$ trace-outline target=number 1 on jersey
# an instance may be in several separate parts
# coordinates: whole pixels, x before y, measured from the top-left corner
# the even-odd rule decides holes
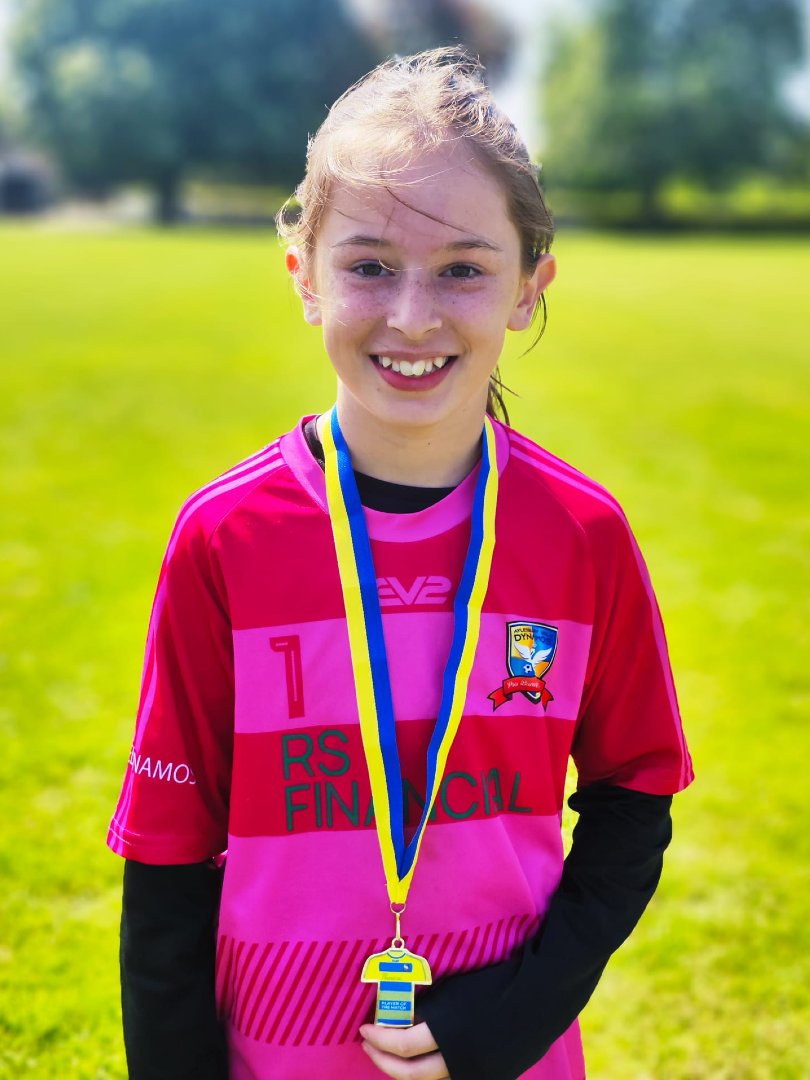
[[[289,719],[304,717],[304,700],[300,637],[296,635],[269,638],[272,651],[284,654]]]

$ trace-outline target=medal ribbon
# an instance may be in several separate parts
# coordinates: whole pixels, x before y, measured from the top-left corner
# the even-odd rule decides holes
[[[498,476],[494,431],[490,419],[485,417],[482,458],[474,495],[470,541],[454,603],[452,642],[443,677],[439,712],[427,751],[427,786],[425,804],[418,827],[409,843],[405,843],[402,775],[396,739],[391,685],[371,546],[349,452],[339,425],[336,406],[323,432],[327,498],[345,607],[361,732],[370,781],[378,837],[390,902],[404,905],[409,890],[424,831],[440,787],[449,752],[459,726],[480,630],[481,611],[487,588],[494,546]]]

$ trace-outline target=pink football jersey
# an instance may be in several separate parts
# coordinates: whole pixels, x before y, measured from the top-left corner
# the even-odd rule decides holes
[[[300,426],[189,498],[179,517],[164,560],[150,624],[136,734],[108,841],[114,852],[151,864],[188,863],[228,852],[217,942],[217,1000],[228,1029],[232,1080],[379,1077],[359,1045],[358,1026],[374,1015],[375,987],[360,981],[365,959],[389,947],[392,926],[358,721],[344,611],[321,469],[313,459]],[[537,929],[563,871],[560,825],[567,762],[573,756],[582,786],[601,780],[652,794],[674,794],[692,780],[658,610],[644,563],[619,505],[602,488],[512,430],[496,423],[499,492],[495,551],[464,713],[423,843],[402,927],[409,949],[428,958],[434,979],[497,962],[513,953]],[[415,826],[424,800],[427,746],[436,715],[452,629],[452,604],[469,537],[475,471],[449,496],[418,514],[391,515],[366,509],[390,668],[408,824]],[[525,1076],[550,1080],[579,1080],[585,1073],[576,1023]]]

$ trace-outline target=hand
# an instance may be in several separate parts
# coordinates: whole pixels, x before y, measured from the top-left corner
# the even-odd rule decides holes
[[[365,1024],[361,1026],[360,1033],[363,1039],[362,1047],[374,1063],[383,1073],[395,1080],[449,1080],[449,1074],[443,1057],[426,1023],[421,1023],[411,1028],[387,1028],[381,1025]]]

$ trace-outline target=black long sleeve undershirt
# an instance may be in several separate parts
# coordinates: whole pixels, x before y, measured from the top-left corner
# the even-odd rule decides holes
[[[447,1063],[452,1080],[511,1080],[539,1059],[586,1005],[611,954],[630,934],[655,891],[671,832],[670,797],[650,795],[604,784],[581,789],[568,802],[580,814],[561,882],[539,931],[514,958],[490,967],[444,979],[417,999],[417,1012],[429,1025]],[[121,968],[124,1033],[130,1080],[227,1080],[228,1070],[223,1034],[216,1017],[214,997],[215,931],[223,873],[207,864],[151,866],[129,861],[125,867],[121,935]],[[446,495],[449,489],[415,489],[357,475],[362,504],[381,511],[403,513],[420,511]],[[304,430],[315,457],[320,449],[312,421]]]
[[[154,866],[127,860],[124,871],[120,953],[123,1029],[129,1075],[132,1080],[226,1080],[228,1074],[226,1048],[222,1030],[217,1018],[214,993],[214,969],[216,930],[223,872],[209,864]]]

